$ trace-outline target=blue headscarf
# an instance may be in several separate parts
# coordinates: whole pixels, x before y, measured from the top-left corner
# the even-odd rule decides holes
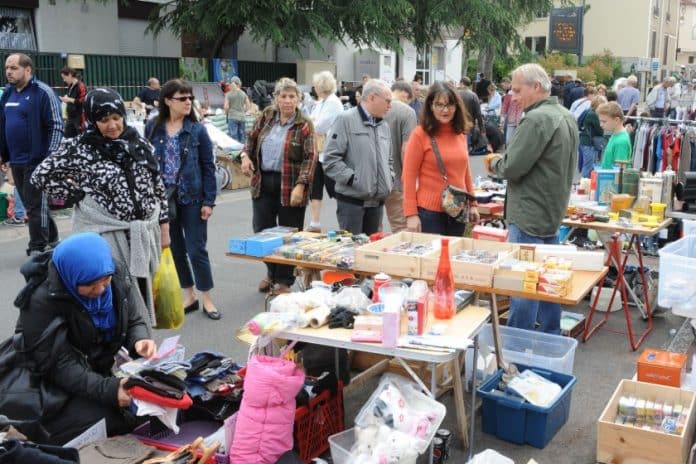
[[[107,241],[99,235],[93,232],[75,234],[60,242],[53,252],[52,259],[54,265],[68,292],[85,308],[96,328],[102,332],[106,340],[112,340],[117,322],[117,318],[113,306],[111,285],[99,296],[95,298],[90,298],[80,295],[77,290],[78,286],[88,284],[114,273],[115,267],[110,247]]]

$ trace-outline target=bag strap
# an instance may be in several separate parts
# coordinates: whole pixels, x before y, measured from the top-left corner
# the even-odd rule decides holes
[[[438,164],[439,169],[444,180],[446,184],[449,184],[444,164],[441,158],[441,156],[434,136],[431,136],[430,138],[433,151]]]
[[[54,318],[44,330],[39,338],[33,346],[29,347],[19,346],[20,340],[23,339],[23,332],[18,333],[13,336],[13,343],[15,347],[15,350],[19,353],[25,354],[34,350],[41,344],[59,328],[65,321],[61,318]]]

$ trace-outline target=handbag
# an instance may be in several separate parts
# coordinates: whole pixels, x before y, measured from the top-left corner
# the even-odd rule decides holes
[[[34,420],[44,417],[49,417],[59,411],[69,398],[67,393],[57,386],[43,382],[45,372],[39,371],[29,355],[51,336],[58,333],[51,348],[48,366],[55,364],[57,355],[56,347],[68,343],[65,332],[57,330],[65,322],[61,319],[54,319],[45,329],[35,344],[30,347],[24,346],[24,338],[21,332],[14,335],[0,344],[0,414],[16,420]]]
[[[431,136],[431,143],[439,169],[446,185],[442,192],[442,208],[445,213],[460,223],[466,223],[468,219],[471,202],[475,200],[474,196],[464,190],[449,184],[445,168],[435,138]]]

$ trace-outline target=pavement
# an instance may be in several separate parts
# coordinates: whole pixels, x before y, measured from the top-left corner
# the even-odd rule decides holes
[[[594,463],[596,454],[596,421],[620,380],[634,376],[636,361],[643,347],[662,347],[670,342],[670,329],[679,329],[684,319],[667,313],[655,319],[655,328],[637,352],[631,351],[626,336],[601,329],[588,343],[579,342],[576,353],[574,375],[578,378],[572,394],[572,404],[569,420],[549,444],[543,449],[511,444],[481,432],[480,414],[477,415],[474,451],[479,452],[491,448],[519,463],[527,463],[532,457],[540,464],[577,464]],[[241,325],[263,309],[264,295],[258,293],[256,287],[265,270],[263,264],[226,258],[227,240],[232,235],[251,232],[252,215],[249,191],[224,191],[210,221],[208,247],[215,282],[214,299],[223,316],[220,321],[212,321],[199,311],[189,314],[181,330],[155,330],[154,338],[159,342],[168,336],[179,334],[189,354],[208,349],[220,351],[243,362],[248,357],[248,347],[236,339],[235,334]],[[4,296],[0,299],[0,340],[12,334],[18,313],[12,302],[24,282],[18,270],[26,258],[25,250],[28,237],[27,228],[0,225],[0,288]],[[376,385],[376,381],[368,385],[363,392],[353,394],[345,398],[346,426],[350,427],[355,416]],[[335,202],[327,200],[322,209],[322,224],[324,228],[336,228]],[[439,398],[449,411],[442,427],[454,431],[455,415],[451,392]],[[449,462],[457,464],[466,462],[467,453],[454,438]],[[622,313],[613,313],[607,325],[609,329],[625,330],[625,322]],[[60,214],[57,220],[61,238],[70,233],[70,218]],[[472,169],[475,175],[483,174],[482,157],[472,159]],[[569,310],[587,313],[588,302],[584,302]],[[635,314],[633,319],[637,331],[643,328],[645,323]],[[419,463],[428,462],[423,456]]]

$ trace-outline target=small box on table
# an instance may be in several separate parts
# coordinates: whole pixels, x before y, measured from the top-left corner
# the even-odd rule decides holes
[[[487,240],[501,242],[506,242],[507,240],[509,231],[506,229],[501,229],[493,227],[483,226],[478,225],[473,227],[472,234],[472,238],[482,240]]]
[[[383,272],[393,276],[419,278],[421,274],[421,261],[423,257],[435,251],[439,252],[441,235],[406,232],[400,232],[356,248],[354,270],[368,272]],[[462,239],[449,237],[449,246],[451,247]]]

